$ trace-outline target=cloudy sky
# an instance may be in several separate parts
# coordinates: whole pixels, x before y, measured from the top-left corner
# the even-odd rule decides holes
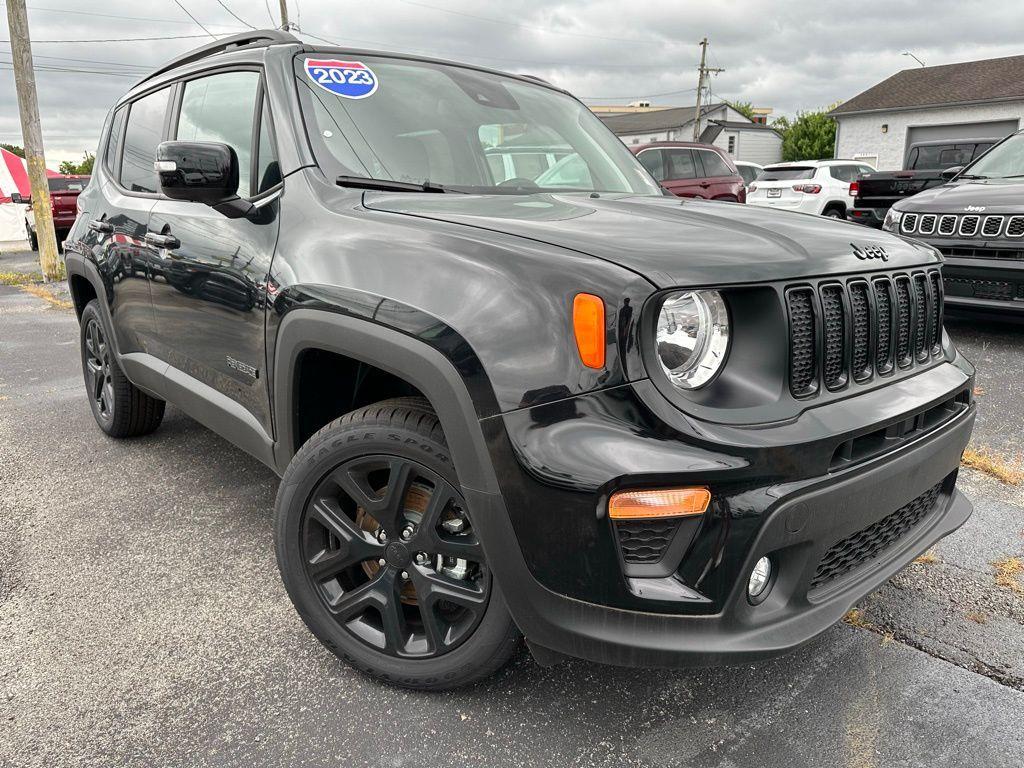
[[[693,104],[700,38],[710,38],[710,64],[726,69],[711,82],[716,96],[775,108],[775,115],[818,108],[849,98],[895,72],[918,64],[902,53],[909,50],[930,65],[1024,53],[1024,4],[1018,0],[932,0],[910,1],[750,0],[507,0],[501,3],[472,0],[288,0],[292,18],[306,33],[354,47],[415,52],[539,75],[572,91],[590,103],[621,103],[643,97],[667,106]],[[277,23],[277,0],[105,0],[27,0],[48,166],[94,151],[107,108],[147,69],[216,36]],[[0,44],[0,142],[22,144],[7,35]],[[118,43],[111,38],[159,38],[168,39]]]

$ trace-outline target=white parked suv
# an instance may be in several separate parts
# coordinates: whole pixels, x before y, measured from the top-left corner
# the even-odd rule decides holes
[[[846,160],[813,160],[806,161],[778,163],[765,167],[755,182],[748,187],[747,203],[755,205],[822,215],[845,220],[847,207],[853,203],[849,191],[851,181],[857,180],[858,174],[874,172],[875,168],[862,162]]]

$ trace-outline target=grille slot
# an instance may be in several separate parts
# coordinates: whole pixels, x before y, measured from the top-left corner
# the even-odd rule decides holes
[[[933,214],[927,214],[920,216],[919,233],[923,235],[932,235],[935,231],[937,220],[937,216]]]
[[[822,367],[825,386],[830,389],[838,389],[845,385],[846,379],[844,355],[845,341],[845,315],[842,285],[828,285],[821,288],[822,313],[824,350]]]
[[[987,237],[997,237],[1002,228],[1003,220],[1003,216],[986,216],[982,228],[982,234]]]
[[[849,287],[849,293],[851,312],[852,346],[852,357],[851,362],[852,374],[855,381],[863,381],[870,378],[872,372],[870,356],[870,333],[871,317],[867,283],[861,281],[852,283]]]
[[[1013,238],[1024,236],[1024,216],[1013,216],[1008,218],[1005,235],[1008,237],[1015,237]]]
[[[930,320],[930,312],[928,307],[931,301],[928,285],[924,274],[915,274],[913,278],[915,309],[916,313],[914,327],[914,354],[919,363],[927,361],[930,353],[928,345],[928,324]]]
[[[961,217],[959,229],[959,233],[961,236],[970,237],[974,236],[978,230],[980,222],[980,217],[976,215],[970,215]]]
[[[679,520],[652,520],[617,521],[615,525],[623,558],[626,562],[635,564],[654,563],[661,559],[675,534],[679,524]]]
[[[896,361],[900,368],[908,367],[912,363],[911,350],[911,300],[909,279],[901,275],[894,281],[896,298]]]
[[[901,231],[905,234],[911,234],[915,229],[918,222],[918,214],[908,213],[901,218]]]
[[[892,349],[892,325],[893,319],[892,304],[891,283],[886,277],[875,281],[874,286],[877,321],[876,369],[880,375],[888,373],[894,368]]]
[[[901,539],[934,510],[941,496],[943,483],[940,482],[918,497],[889,515],[837,542],[825,552],[811,581],[811,590],[818,588],[848,573],[880,555]]]
[[[929,273],[929,280],[932,296],[930,323],[930,336],[929,343],[931,354],[937,355],[941,352],[942,334],[942,311],[943,295],[942,280],[938,272]]]
[[[817,388],[816,333],[813,294],[810,288],[791,289],[787,294],[787,299],[790,323],[790,386],[794,395],[801,396],[812,394]]]
[[[954,215],[942,215],[939,221],[938,230],[938,234],[946,236],[952,235],[956,230],[957,217]]]

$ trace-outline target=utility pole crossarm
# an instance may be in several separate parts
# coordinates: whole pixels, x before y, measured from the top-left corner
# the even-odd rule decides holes
[[[10,42],[26,162],[31,188],[31,200],[35,221],[41,269],[46,280],[51,281],[62,279],[64,271],[58,256],[56,239],[53,225],[34,73],[31,46],[25,0],[7,0],[7,9]]]

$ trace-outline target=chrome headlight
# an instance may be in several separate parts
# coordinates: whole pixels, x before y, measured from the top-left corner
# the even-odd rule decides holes
[[[883,230],[891,232],[896,232],[898,228],[903,215],[902,212],[898,211],[891,207],[887,212],[882,225]]]
[[[679,292],[668,295],[662,304],[658,317],[656,332],[656,350],[659,363],[673,385],[686,390],[698,389],[712,380],[724,364],[729,344],[729,322],[727,308],[719,292],[711,289]]]

